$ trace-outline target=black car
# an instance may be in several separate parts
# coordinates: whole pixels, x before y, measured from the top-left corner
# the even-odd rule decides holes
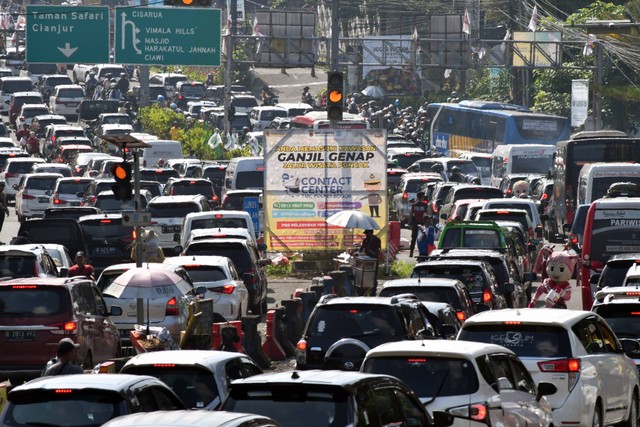
[[[125,262],[130,262],[130,256],[131,246],[133,242],[133,235],[134,227],[130,225],[124,225],[122,222],[122,214],[98,214],[81,217],[78,222],[87,236],[91,236],[88,258],[91,259],[92,264],[97,271],[101,271],[108,266],[113,264]]]
[[[188,102],[201,100],[205,96],[206,86],[202,82],[192,81],[181,81],[176,84],[176,88],[171,101],[176,104],[178,108],[186,109]]]
[[[44,212],[43,219],[53,219],[62,218],[73,219],[77,220],[81,217],[88,215],[100,214],[100,210],[98,208],[87,206],[83,206],[81,207],[65,207],[47,208]]]
[[[390,297],[338,297],[334,295],[324,295],[313,309],[297,347],[296,369],[325,369],[358,370],[368,350],[382,344],[395,341],[436,338],[436,331],[428,320],[426,309],[415,295],[406,294]]]
[[[52,243],[64,245],[70,254],[75,254],[80,251],[88,253],[88,249],[89,237],[85,235],[77,220],[66,218],[58,218],[54,219],[34,219],[21,223],[18,234],[23,236],[26,231],[33,243]]]
[[[597,283],[597,289],[601,289],[607,287],[616,287],[623,286],[624,280],[630,267],[634,266],[640,258],[640,253],[627,253],[614,255],[608,260],[603,269],[601,274],[593,274],[590,279],[592,284]]]
[[[504,295],[504,284],[499,286],[497,278],[495,273],[489,264],[481,260],[464,259],[460,260],[430,260],[416,264],[413,270],[411,277],[417,278],[428,277],[450,278],[461,281],[467,288],[475,304],[485,304],[494,309],[507,308],[506,299]]]
[[[156,181],[162,184],[166,184],[170,178],[180,178],[179,172],[172,168],[161,168],[157,169],[147,168],[141,168],[139,172],[140,172],[140,180],[151,181]]]
[[[222,411],[248,412],[270,417],[284,427],[304,425],[309,427],[382,426],[402,426],[411,427],[448,426],[453,423],[453,415],[435,410],[432,418],[415,394],[405,383],[392,376],[354,372],[332,371],[294,371],[257,375],[231,383],[229,397],[222,406]]]

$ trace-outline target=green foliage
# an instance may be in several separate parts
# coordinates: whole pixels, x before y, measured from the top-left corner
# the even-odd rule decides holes
[[[487,69],[475,70],[472,72],[467,99],[507,102],[511,99],[509,91],[510,85],[510,77],[509,70],[505,68],[499,69]]]
[[[588,20],[612,20],[627,19],[628,16],[624,6],[598,0],[592,3],[587,7],[579,9],[567,17],[566,23],[571,25],[578,24],[584,24]]]
[[[270,278],[274,278],[274,277],[278,278],[287,277],[291,276],[291,265],[290,263],[286,265],[269,265],[265,267],[265,271],[266,275]]]
[[[379,276],[394,278],[406,278],[410,277],[414,267],[411,263],[404,261],[395,261],[390,264],[389,268],[389,272],[387,275],[385,271],[386,267],[382,262],[380,265]]]
[[[583,69],[535,69],[533,73],[535,84],[532,92],[534,101],[533,109],[538,112],[558,115],[566,117],[570,116],[571,93],[572,79],[591,79],[593,73],[589,70]],[[578,63],[564,63],[568,67],[579,67]]]
[[[150,106],[141,108],[138,113],[145,132],[155,135],[160,139],[169,139],[169,130],[174,122],[178,122],[180,127],[184,127],[185,123],[185,116],[170,109],[166,108],[161,108],[154,104]]]

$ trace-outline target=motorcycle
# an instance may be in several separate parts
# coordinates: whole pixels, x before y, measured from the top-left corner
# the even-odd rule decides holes
[[[273,95],[265,100],[262,105],[265,106],[274,106],[278,104],[279,103],[279,99],[277,95]]]

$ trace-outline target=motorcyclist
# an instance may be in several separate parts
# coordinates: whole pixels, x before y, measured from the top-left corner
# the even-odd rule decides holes
[[[208,87],[209,86],[213,86],[214,84],[214,77],[213,73],[208,73],[207,78],[205,81],[205,85]]]
[[[305,86],[301,95],[301,101],[302,103],[306,103],[312,106],[316,105],[315,104],[313,97],[310,92],[310,90],[309,86]]]
[[[126,94],[129,89],[130,84],[128,79],[126,73],[121,73],[119,78],[117,81],[118,86],[121,93],[122,94]]]
[[[91,71],[85,83],[85,87],[86,97],[90,99],[91,98],[92,98],[96,88],[98,86],[99,82],[95,76],[95,72]]]
[[[121,100],[122,96],[122,94],[116,82],[110,84],[108,95],[108,99],[111,100]]]
[[[453,166],[449,175],[449,182],[451,182],[464,183],[466,180],[465,176],[462,174],[462,170],[457,166]]]
[[[272,105],[272,101],[275,96],[276,96],[271,87],[267,85],[264,85],[262,89],[261,96],[261,100],[262,98],[263,105]]]

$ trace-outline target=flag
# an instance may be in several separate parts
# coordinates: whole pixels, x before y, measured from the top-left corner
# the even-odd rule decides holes
[[[451,76],[452,70],[453,69],[446,69],[444,73],[444,78],[447,79]]]
[[[539,21],[537,6],[534,6],[531,18],[529,22],[528,27],[531,31],[535,32]]]
[[[503,39],[503,41],[501,45],[501,50],[503,53],[505,52],[507,47],[507,43],[506,42],[511,39],[511,34],[510,30],[507,29],[506,33]]]
[[[465,34],[470,35],[471,33],[471,24],[468,10],[466,8],[465,11],[463,19],[462,32]]]
[[[417,27],[414,26],[414,30],[412,34],[412,40],[413,42],[417,42],[418,40],[418,34]]]
[[[583,48],[582,52],[583,56],[589,56],[593,54],[593,48],[596,40],[596,36],[592,34],[588,34],[588,37]]]
[[[222,37],[222,49],[221,51],[223,55],[226,55],[227,41],[228,36],[230,36],[231,30],[231,22],[230,17],[228,17],[226,25],[225,31]]]
[[[260,52],[261,46],[261,42],[264,37],[260,32],[257,16],[254,16],[253,27],[252,33],[255,38],[256,36],[256,53]]]

